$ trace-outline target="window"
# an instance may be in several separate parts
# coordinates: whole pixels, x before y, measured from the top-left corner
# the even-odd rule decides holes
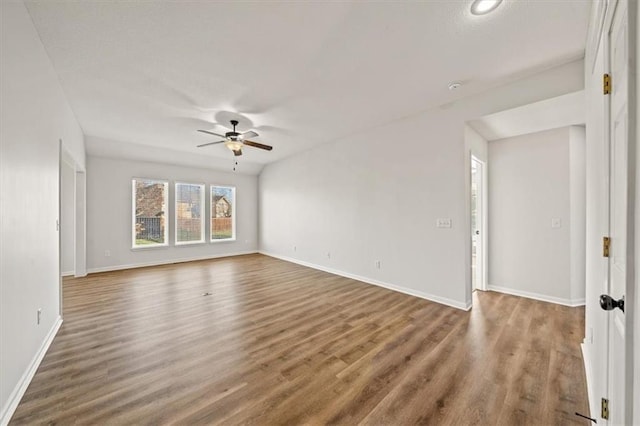
[[[168,188],[168,181],[144,179],[133,179],[132,183],[133,213],[132,246],[135,248],[143,247],[164,246],[168,244],[167,210]]]
[[[231,187],[217,186],[211,185],[211,207],[210,211],[211,219],[211,241],[235,240],[235,188]]]
[[[205,191],[205,185],[197,184],[175,183],[175,219],[176,223],[175,227],[176,231],[175,236],[176,245],[194,243],[201,243],[205,241],[204,218],[203,209],[205,205],[204,197]]]

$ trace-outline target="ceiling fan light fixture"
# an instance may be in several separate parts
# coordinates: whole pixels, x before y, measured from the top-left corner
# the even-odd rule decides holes
[[[242,142],[237,140],[230,140],[232,139],[225,141],[225,146],[230,150],[234,152],[242,149]]]
[[[492,11],[496,9],[500,4],[503,0],[475,0],[471,6],[471,13],[475,15],[482,15],[487,14]]]

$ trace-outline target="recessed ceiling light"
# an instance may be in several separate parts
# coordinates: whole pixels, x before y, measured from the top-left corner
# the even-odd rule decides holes
[[[471,6],[471,13],[475,15],[483,15],[488,13],[492,11],[498,7],[502,0],[475,0]]]
[[[462,85],[462,83],[458,82],[452,82],[448,85],[448,89],[452,91],[457,89],[461,87]]]

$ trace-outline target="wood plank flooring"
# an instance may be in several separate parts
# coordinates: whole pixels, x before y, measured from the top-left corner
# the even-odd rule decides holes
[[[590,424],[573,413],[589,414],[580,348],[584,327],[584,309],[560,306],[502,294],[476,292],[470,313],[261,255],[244,256],[90,275],[85,278],[64,280],[64,323],[13,417],[11,424],[271,424],[398,425],[423,424],[453,425]]]

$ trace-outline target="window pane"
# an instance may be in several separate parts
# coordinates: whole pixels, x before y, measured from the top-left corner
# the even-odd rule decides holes
[[[168,188],[168,182],[162,181],[139,179],[133,179],[134,212],[133,247],[160,245],[167,245],[167,215],[166,211]]]
[[[202,209],[204,205],[204,185],[176,183],[176,208],[175,212],[176,218],[176,243],[200,242],[204,242],[204,217],[202,213]]]
[[[218,240],[235,239],[235,188],[231,187],[211,186],[211,241]]]

